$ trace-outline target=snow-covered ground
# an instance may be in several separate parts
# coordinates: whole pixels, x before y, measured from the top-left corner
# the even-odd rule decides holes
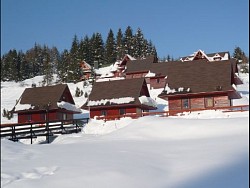
[[[249,112],[238,112],[224,113],[220,111],[204,111],[202,112],[188,113],[182,116],[170,117],[162,117],[150,116],[137,119],[125,118],[114,121],[91,120],[83,129],[81,133],[59,136],[50,144],[39,144],[39,140],[34,140],[35,144],[31,145],[25,141],[15,143],[5,139],[1,139],[1,187],[8,188],[18,188],[22,187],[29,188],[76,188],[80,187],[93,188],[219,188],[249,188]],[[22,93],[25,87],[30,87],[32,83],[39,83],[43,77],[36,77],[20,83],[6,82],[1,82],[1,113],[3,109],[11,110]],[[233,101],[234,104],[249,104],[249,79],[248,74],[239,74],[245,84],[237,86],[237,90],[241,93],[242,99]],[[81,106],[86,100],[85,96],[79,97],[74,97],[76,86],[85,92],[91,92],[91,86],[83,87],[83,82],[75,84],[68,84],[77,106]],[[156,97],[160,90],[150,90],[152,97],[158,104],[159,110],[167,109],[166,102]],[[11,121],[1,117],[1,123],[16,122],[16,116]]]

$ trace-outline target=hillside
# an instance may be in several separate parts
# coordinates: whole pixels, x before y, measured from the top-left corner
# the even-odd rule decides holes
[[[137,119],[123,118],[119,120],[105,122],[101,120],[92,120],[83,128],[81,133],[66,135],[60,135],[50,144],[39,144],[44,138],[38,138],[32,146],[26,141],[15,143],[1,138],[1,187],[5,188],[34,187],[38,188],[49,187],[66,188],[70,187],[75,188],[82,187],[101,188],[105,187],[110,188],[136,188],[140,187],[147,188],[160,188],[164,187],[177,188],[219,188],[223,187],[232,188],[247,188],[249,184],[249,112],[238,112],[224,113],[220,111],[205,111],[167,118],[150,116]],[[41,77],[36,77],[21,83],[3,82],[1,86],[2,104],[0,109],[11,109],[26,87],[30,87],[33,82],[39,84]],[[234,104],[249,104],[249,79],[247,74],[241,74],[240,76],[244,83],[236,88],[242,94],[242,99],[234,101]],[[87,92],[91,90],[90,86],[83,88],[82,82],[76,84],[68,83],[73,96],[77,87]],[[166,109],[167,105],[156,97],[158,90],[150,90],[156,100],[160,109]],[[81,106],[87,98],[83,96],[78,98],[74,97],[77,105]],[[16,122],[16,116],[10,121],[2,118],[1,122]]]

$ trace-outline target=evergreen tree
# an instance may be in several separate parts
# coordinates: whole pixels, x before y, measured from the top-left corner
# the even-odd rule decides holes
[[[124,56],[125,54],[125,53],[123,41],[123,37],[122,30],[119,28],[116,38],[116,43],[117,59],[121,60]]]
[[[107,64],[107,61],[105,61],[104,56],[104,45],[102,37],[100,33],[95,33],[97,34],[93,34],[92,39],[92,44],[93,60],[94,64],[98,64],[98,67],[102,67],[102,65]]]
[[[50,54],[50,52],[47,46],[44,46],[43,53],[43,65],[44,71],[43,69],[44,74],[43,79],[43,85],[44,85],[48,86],[52,84],[53,78],[53,69],[52,60]]]
[[[135,36],[135,44],[134,49],[135,47],[134,53],[134,57],[138,58],[140,57],[144,57],[148,55],[147,52],[147,42],[144,38],[143,34],[140,28],[138,28],[136,33]]]
[[[91,51],[92,47],[91,42],[88,36],[86,35],[82,41],[81,39],[80,46],[80,54],[82,55],[81,58],[81,59],[85,61],[92,66],[94,66],[93,61],[93,56],[91,52],[92,50]]]
[[[69,76],[68,78],[70,67],[69,69],[71,60],[70,57],[70,52],[69,54],[68,50],[64,50],[61,56],[61,58],[59,62],[58,61],[57,70],[57,74],[59,78],[59,80],[63,82],[68,82],[69,80]]]
[[[125,54],[128,54],[133,56],[134,55],[133,52],[133,44],[132,46],[133,42],[133,34],[132,30],[130,26],[128,26],[125,31],[124,42],[124,46]]]
[[[82,72],[80,67],[80,63],[81,59],[79,57],[79,42],[77,36],[75,35],[73,39],[73,40],[70,52],[71,61],[69,67],[68,75],[68,79],[72,81],[80,80],[81,76],[82,76]]]
[[[106,42],[105,49],[105,60],[106,60],[108,64],[113,63],[116,61],[117,56],[116,47],[114,35],[112,30],[110,28]]]
[[[243,50],[239,47],[236,47],[234,50],[233,57],[237,59],[239,63],[247,63],[248,62],[248,58],[245,54]]]

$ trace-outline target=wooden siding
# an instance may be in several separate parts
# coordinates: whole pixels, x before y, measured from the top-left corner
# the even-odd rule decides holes
[[[214,97],[214,106],[216,107],[220,107],[231,106],[231,103],[229,99],[228,100],[228,96],[216,96],[218,97]]]
[[[169,110],[181,110],[182,108],[181,106],[182,102],[181,104],[181,99],[170,99],[170,97],[168,101],[169,105]]]
[[[150,87],[154,89],[164,88],[166,84],[166,79],[162,78],[152,77],[154,78],[150,78]]]
[[[104,109],[99,108],[101,109],[90,109],[90,118],[94,118],[96,116],[102,116],[101,112],[104,110],[106,111],[106,115],[109,116],[115,116],[120,115],[120,109],[125,109],[125,113],[127,114],[132,113],[136,113],[137,109],[136,111],[136,108],[120,108],[108,109],[102,108]]]
[[[169,97],[168,100],[169,106],[169,110],[178,110],[195,109],[204,109],[209,108],[208,106],[207,108],[206,99],[207,97],[212,99],[213,101],[213,105],[211,106],[210,107],[224,107],[231,106],[231,102],[227,95],[216,96],[204,96],[203,97],[199,96],[195,97],[190,97],[186,99],[189,99],[189,108],[184,108],[183,105],[183,99],[185,98],[178,98],[174,97],[174,98]]]
[[[204,98],[202,97],[198,97],[200,98],[192,98],[190,99],[190,103],[191,109],[204,108],[205,108],[204,102]]]
[[[41,122],[46,121],[47,116],[46,115],[45,111],[41,111],[39,112],[32,112],[22,113],[18,113],[18,123],[25,123],[30,121],[33,122]],[[73,114],[65,112],[53,110],[54,111],[49,112],[49,116],[48,119],[49,121],[58,120],[63,120],[63,114],[66,114],[66,119],[73,119]]]

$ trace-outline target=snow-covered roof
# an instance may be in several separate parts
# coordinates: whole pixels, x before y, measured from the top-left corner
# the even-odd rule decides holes
[[[88,106],[93,106],[104,105],[108,104],[112,105],[117,104],[128,104],[135,101],[135,98],[131,97],[123,97],[119,98],[105,99],[104,99],[93,101],[89,100],[91,101],[88,101]]]
[[[150,72],[150,69],[149,72],[144,76],[147,77],[155,77],[156,74],[152,72]]]

